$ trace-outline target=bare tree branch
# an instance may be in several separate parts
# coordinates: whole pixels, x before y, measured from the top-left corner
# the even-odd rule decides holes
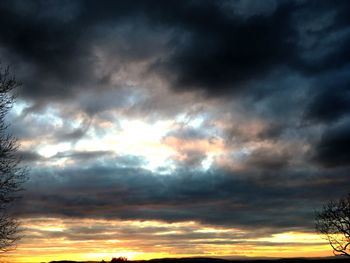
[[[8,211],[9,206],[19,197],[18,193],[22,188],[22,184],[26,177],[26,169],[19,166],[20,162],[16,154],[18,147],[17,141],[8,131],[9,124],[6,123],[5,119],[9,111],[12,107],[15,99],[14,91],[20,85],[13,76],[10,75],[9,68],[4,68],[0,66],[0,252],[5,252],[14,248],[17,241],[20,238],[18,228],[18,222]]]
[[[329,243],[333,250],[334,255],[341,255],[350,257],[350,193],[345,197],[336,202],[333,201],[324,206],[322,211],[317,213],[316,218],[316,230],[320,233],[325,235]]]

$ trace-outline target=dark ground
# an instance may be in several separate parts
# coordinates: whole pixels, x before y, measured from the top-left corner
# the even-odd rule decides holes
[[[125,261],[123,262],[138,263],[295,263],[299,262],[310,263],[341,263],[350,262],[350,258],[338,257],[333,257],[329,258],[303,258],[269,259],[237,259],[231,260],[212,258],[177,258],[179,259],[172,258],[156,259],[148,260],[142,261],[144,260],[132,261]],[[87,262],[67,261],[52,261],[49,263],[97,263],[96,261],[92,262],[92,261]]]

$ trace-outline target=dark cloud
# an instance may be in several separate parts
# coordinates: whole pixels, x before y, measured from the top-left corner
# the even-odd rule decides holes
[[[43,159],[43,157],[36,152],[30,151],[23,151],[21,150],[16,153],[16,154],[20,160],[26,163],[28,162],[32,162],[39,161]]]
[[[350,37],[349,1],[139,1],[51,1],[0,1],[0,56],[13,66],[15,74],[24,84],[19,97],[28,103],[21,113],[13,113],[12,132],[26,142],[37,139],[38,149],[45,144],[67,142],[74,146],[79,139],[93,136],[102,137],[109,132],[119,132],[118,120],[130,116],[154,123],[154,119],[188,113],[188,122],[179,123],[175,120],[173,130],[164,136],[161,143],[177,152],[170,175],[145,170],[148,156],[118,155],[109,151],[75,151],[59,152],[51,158],[45,158],[45,166],[34,165],[43,158],[33,151],[18,152],[25,162],[33,164],[33,175],[27,185],[27,191],[18,212],[23,216],[44,216],[53,215],[83,218],[157,219],[171,222],[193,220],[216,225],[237,226],[250,229],[263,228],[278,230],[313,229],[314,210],[330,198],[346,191],[349,179],[350,89],[349,81]],[[206,172],[201,166],[216,139],[225,141],[220,149],[222,155],[242,155],[243,170],[225,170],[214,163]],[[71,161],[64,168],[50,167],[51,162],[59,159]],[[203,117],[203,122],[195,127],[190,124],[197,117]],[[207,143],[206,147],[200,148],[200,142]],[[191,144],[187,149],[185,143]]]
[[[171,73],[175,75],[177,89],[185,90],[192,87],[205,90],[211,95],[224,94],[228,92],[245,88],[244,81],[261,78],[276,68],[286,64],[295,56],[296,49],[293,43],[295,33],[288,19],[293,8],[281,6],[269,16],[254,16],[244,20],[233,15],[231,17],[223,16],[220,6],[200,6],[195,17],[189,15],[182,20],[184,29],[188,29],[183,42],[178,42],[174,53],[169,60],[159,66],[169,68]]]
[[[298,44],[299,52],[295,65],[297,69],[311,75],[336,69],[348,65],[348,49],[350,38],[348,29],[350,21],[345,10],[349,8],[349,3],[346,1],[336,1],[332,3],[325,1],[318,1],[316,5],[314,1],[305,1],[300,5],[300,9],[294,15],[294,21],[298,28],[299,38]]]
[[[279,149],[276,153],[276,150],[267,148],[259,148],[251,153],[245,162],[247,169],[264,169],[273,171],[275,170],[279,170],[288,166],[289,162],[292,158],[289,152],[284,149]]]
[[[316,6],[312,2],[286,1],[263,4],[254,2],[230,4],[225,1],[172,1],[165,3],[161,1],[105,1],[103,5],[95,1],[58,2],[34,1],[24,3],[19,1],[3,1],[0,7],[1,17],[1,46],[12,62],[18,65],[21,77],[25,83],[22,95],[32,98],[53,99],[66,98],[74,95],[80,90],[99,88],[115,85],[110,83],[112,74],[119,71],[122,66],[137,61],[149,61],[153,65],[147,70],[149,65],[145,64],[145,71],[157,72],[168,80],[176,90],[188,90],[193,88],[206,91],[209,95],[221,95],[239,90],[251,90],[249,81],[262,79],[283,67],[306,74],[314,74],[346,65],[350,37],[346,30],[349,24],[345,11],[347,6],[346,2],[340,1],[335,4],[325,1]],[[104,50],[109,56],[103,62],[97,50]],[[96,73],[101,66],[109,65],[104,72]],[[317,27],[312,23],[311,17],[319,20]],[[333,11],[334,16],[325,16]],[[120,61],[111,63],[109,60]]]
[[[337,175],[330,174],[299,172],[285,171],[280,175],[278,171],[262,174],[258,172],[241,174],[220,170],[204,172],[191,172],[180,170],[170,175],[159,175],[136,167],[123,168],[119,166],[102,166],[95,165],[84,168],[69,168],[54,170],[41,169],[35,172],[27,186],[27,192],[21,206],[17,207],[22,216],[65,216],[83,218],[137,219],[141,220],[148,219],[164,220],[169,222],[191,220],[214,225],[238,226],[249,229],[253,229],[257,227],[275,229],[270,231],[292,229],[307,230],[313,227],[314,209],[322,206],[324,199],[324,191],[335,193],[345,192],[347,177],[346,171],[338,171]]]
[[[317,145],[315,147],[315,153],[313,157],[313,160],[326,167],[349,166],[350,162],[350,151],[348,146],[350,142],[350,121],[345,122],[341,123],[327,129],[325,131]]]
[[[311,95],[311,100],[310,104],[306,107],[305,118],[309,120],[321,123],[324,122],[333,122],[337,121],[342,118],[348,116],[350,112],[350,79],[348,73],[349,67],[346,67],[335,72],[333,71],[325,76],[319,78],[314,85],[316,86]]]
[[[269,124],[267,127],[257,134],[258,137],[263,140],[268,139],[266,140],[278,138],[283,132],[284,127],[280,124],[272,123],[273,124]]]
[[[14,61],[18,61],[20,69],[22,67],[21,63],[25,63],[29,65],[31,74],[24,72],[22,81],[26,83],[22,91],[25,96],[31,97],[58,98],[63,96],[72,94],[72,86],[77,85],[81,79],[89,77],[93,58],[87,51],[85,45],[76,40],[80,39],[82,28],[76,27],[71,20],[65,21],[64,17],[58,15],[60,9],[55,12],[55,16],[50,16],[40,15],[41,10],[53,11],[58,5],[54,3],[51,5],[44,1],[25,3],[18,1],[10,2],[4,1],[1,5],[1,46],[7,49],[13,56]],[[68,3],[66,3],[67,11],[69,11]]]
[[[326,121],[336,120],[341,117],[348,114],[350,111],[350,86],[346,89],[342,90],[335,87],[332,89],[328,89],[324,91],[316,96],[310,106],[308,114],[310,118],[316,120],[321,121],[325,120]]]

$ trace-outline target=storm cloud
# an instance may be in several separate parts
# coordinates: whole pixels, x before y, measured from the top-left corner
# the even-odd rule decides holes
[[[348,1],[253,1],[150,1],[61,1],[0,1],[0,57],[3,65],[10,65],[11,71],[23,84],[18,92],[17,103],[8,117],[11,132],[18,137],[22,147],[19,153],[25,164],[31,168],[30,180],[26,183],[24,197],[14,211],[24,219],[50,217],[103,220],[156,220],[167,223],[192,221],[215,227],[238,228],[248,231],[260,230],[270,234],[292,231],[312,232],[314,212],[330,199],[339,197],[349,191],[350,77],[350,22]],[[74,230],[71,239],[78,238]]]

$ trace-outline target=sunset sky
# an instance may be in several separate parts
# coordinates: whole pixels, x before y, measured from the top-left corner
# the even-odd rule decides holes
[[[350,191],[350,1],[251,0],[231,1],[182,0],[72,1],[59,0],[24,1],[0,1],[0,58],[22,84],[14,107],[8,116],[9,131],[19,139],[22,165],[31,168],[22,198],[13,208],[21,223],[23,237],[15,250],[7,254],[5,260],[20,262],[40,262],[63,259],[80,260],[109,260],[113,257],[124,256],[133,259],[198,256],[213,257],[313,257],[333,255],[324,238],[314,233],[314,213],[330,200],[339,198]]]

